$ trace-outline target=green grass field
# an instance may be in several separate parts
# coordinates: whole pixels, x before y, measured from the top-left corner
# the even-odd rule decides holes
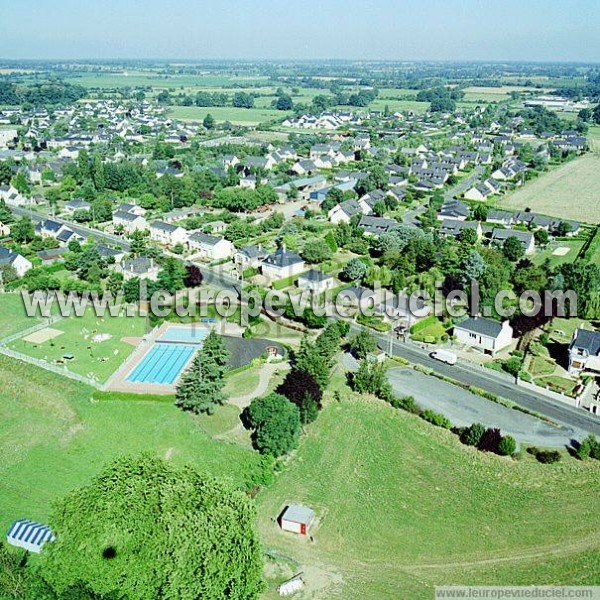
[[[290,113],[267,108],[255,108],[249,109],[229,107],[210,107],[210,108],[174,106],[170,108],[170,115],[174,118],[186,121],[196,121],[200,122],[210,113],[218,123],[228,121],[235,125],[255,126],[261,123],[284,118]]]
[[[13,294],[0,294],[0,339],[4,338],[36,325],[41,319],[27,316],[20,292]]]
[[[96,379],[104,383],[117,369],[134,348],[132,344],[120,340],[124,337],[139,337],[145,333],[146,326],[145,319],[141,317],[127,318],[112,318],[107,315],[98,319],[90,309],[82,318],[74,317],[66,318],[52,325],[51,328],[63,333],[43,343],[34,343],[20,339],[14,341],[8,346],[14,350],[52,363],[58,360],[66,353],[74,354],[74,358],[66,363],[67,368],[75,373]],[[110,339],[96,342],[92,341],[92,337],[103,334],[110,335]]]
[[[575,239],[573,240],[563,240],[551,243],[546,247],[536,252],[532,259],[532,262],[537,265],[543,264],[546,260],[550,260],[550,267],[556,267],[565,263],[571,263],[576,260],[580,251],[584,244],[584,240]],[[553,254],[560,248],[567,248],[570,250],[565,254]]]
[[[130,401],[120,396],[103,393],[96,400],[91,388],[17,361],[0,356],[0,481],[0,531],[4,532],[13,519],[25,517],[45,521],[50,511],[51,503],[71,489],[84,485],[112,459],[123,454],[137,454],[147,451],[180,464],[191,463],[209,473],[230,478],[237,484],[243,483],[247,475],[258,463],[258,454],[238,446],[213,441],[210,436],[228,430],[231,424],[237,422],[237,408],[221,407],[213,417],[196,418],[179,410],[169,401],[136,400]]]
[[[310,585],[317,589],[312,597],[344,599],[383,598],[431,599],[435,584],[567,584],[599,582],[600,523],[596,517],[600,500],[595,492],[600,484],[600,465],[569,460],[550,468],[527,459],[517,462],[480,453],[461,445],[451,433],[435,428],[406,413],[376,402],[346,400],[327,406],[276,483],[258,496],[259,522],[265,546],[279,554],[295,559]],[[303,503],[316,509],[318,523],[312,531],[314,543],[280,531],[272,520],[290,502]],[[273,581],[269,598],[276,598]]]
[[[553,170],[548,173],[544,173],[534,180],[525,184],[515,192],[508,195],[500,201],[499,208],[523,210],[527,208],[543,214],[594,224],[600,222],[600,195],[598,191],[600,187],[600,154],[590,153],[568,162]]]

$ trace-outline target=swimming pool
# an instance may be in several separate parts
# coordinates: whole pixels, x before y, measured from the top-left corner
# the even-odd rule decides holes
[[[156,343],[133,370],[128,377],[126,381],[142,383],[167,384],[173,384],[189,360],[198,348],[198,345],[170,343]]]
[[[208,333],[207,329],[193,325],[189,327],[173,326],[168,327],[155,342],[152,347],[127,377],[127,381],[135,383],[172,384],[176,381],[184,368],[195,353],[202,346],[202,341]]]

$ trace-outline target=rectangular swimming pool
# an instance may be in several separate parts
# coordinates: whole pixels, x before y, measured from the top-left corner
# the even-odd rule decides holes
[[[128,377],[126,381],[142,383],[167,384],[173,384],[189,360],[199,347],[199,345],[171,343],[156,343],[133,370]]]

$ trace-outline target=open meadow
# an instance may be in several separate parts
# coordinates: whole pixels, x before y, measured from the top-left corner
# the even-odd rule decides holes
[[[175,408],[172,397],[149,398],[97,392],[89,387],[15,360],[0,356],[0,481],[0,531],[5,532],[11,521],[18,518],[47,519],[53,501],[71,489],[84,485],[109,461],[121,455],[136,454],[147,451],[180,464],[191,463],[208,473],[229,478],[241,485],[260,461],[258,455],[248,448],[214,441],[211,436],[229,429],[237,420],[237,409],[225,406],[217,418],[205,417],[196,418]]]
[[[550,467],[536,463],[530,458],[517,462],[482,453],[461,445],[455,436],[382,403],[363,398],[359,400],[346,399],[327,405],[274,485],[258,496],[260,530],[267,551],[296,560],[296,568],[315,589],[313,598],[338,598],[347,600],[369,598],[431,598],[435,584],[552,584],[599,583],[600,525],[596,516],[600,502],[595,492],[600,484],[600,468],[597,463],[581,463],[571,459]],[[280,531],[273,520],[289,502],[304,504],[316,510],[317,525],[311,531],[314,541]],[[277,598],[273,582],[268,597]]]
[[[534,180],[525,184],[521,188],[501,199],[499,203],[500,208],[523,210],[529,208],[533,211],[557,217],[593,224],[600,223],[600,153],[590,153],[570,161],[547,173],[542,174]]]

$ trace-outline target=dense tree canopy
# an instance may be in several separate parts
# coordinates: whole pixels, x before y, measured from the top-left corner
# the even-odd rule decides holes
[[[60,591],[80,581],[98,594],[118,592],[118,596],[146,600],[165,598],[220,600],[225,597],[240,600],[254,600],[263,589],[261,550],[254,527],[256,517],[254,507],[246,495],[213,478],[200,474],[190,467],[178,469],[157,458],[146,456],[139,458],[123,458],[112,463],[87,486],[73,492],[57,503],[49,522],[58,534],[56,541],[48,545],[43,554],[42,573],[53,588]]]

